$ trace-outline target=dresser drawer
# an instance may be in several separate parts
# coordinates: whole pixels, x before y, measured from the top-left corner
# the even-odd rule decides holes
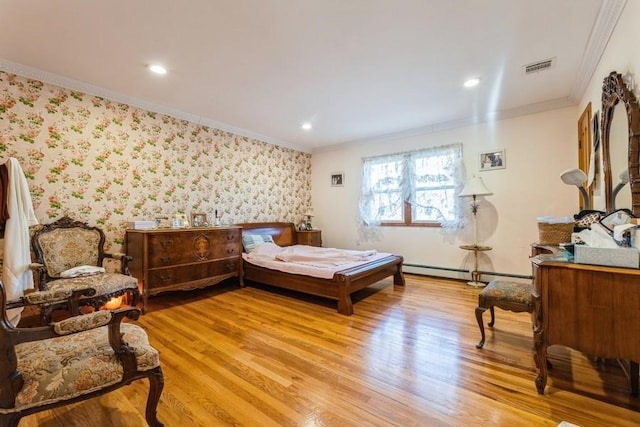
[[[209,230],[186,233],[166,233],[149,236],[148,243],[149,268],[161,267],[199,262],[240,255],[240,232],[236,230]]]
[[[242,259],[238,257],[226,260],[209,262],[198,264],[179,267],[161,268],[148,271],[148,283],[145,285],[150,289],[161,288],[173,285],[195,281],[210,277],[220,276],[228,274],[237,273]]]

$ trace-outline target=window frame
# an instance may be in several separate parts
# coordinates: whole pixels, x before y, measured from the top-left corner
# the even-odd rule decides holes
[[[416,191],[430,191],[443,190],[442,186],[432,189],[422,186],[418,187],[417,180],[417,175],[412,164],[413,160],[423,154],[427,154],[427,158],[433,156],[433,152],[451,149],[454,163],[460,163],[454,166],[454,170],[452,174],[454,181],[453,186],[445,186],[444,189],[453,189],[456,195],[463,184],[463,180],[460,172],[462,161],[462,144],[453,144],[451,145],[436,147],[408,152],[385,155],[368,158],[363,158],[363,175],[367,162],[383,162],[387,158],[390,164],[394,158],[403,157],[402,176],[399,177],[401,183],[407,180],[413,181],[409,185],[412,191],[409,191],[407,185],[400,184],[399,189],[402,199],[404,199],[402,209],[402,219],[398,220],[381,220],[375,224],[368,224],[389,227],[443,227],[445,221],[435,220],[414,220],[414,204],[416,204]],[[453,222],[458,223],[461,221],[459,210],[459,202],[455,199],[453,208],[455,217]],[[375,191],[369,190],[371,194],[389,193],[389,191]],[[365,190],[363,189],[364,182],[364,176],[361,185],[361,198]],[[360,216],[366,226],[369,222]]]

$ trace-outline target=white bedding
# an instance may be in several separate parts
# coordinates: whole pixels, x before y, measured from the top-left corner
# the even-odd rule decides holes
[[[331,279],[335,272],[350,268],[391,255],[390,253],[381,253],[374,250],[362,251],[345,250],[332,248],[324,248],[300,245],[281,247],[271,243],[266,243],[259,246],[251,253],[243,253],[243,259],[255,265],[288,273],[306,275],[319,278]]]

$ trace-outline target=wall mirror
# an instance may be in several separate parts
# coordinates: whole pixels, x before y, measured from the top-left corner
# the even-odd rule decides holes
[[[640,110],[637,99],[633,93],[626,85],[622,75],[616,72],[612,72],[604,79],[602,97],[602,109],[601,138],[603,161],[603,166],[605,201],[607,212],[622,208],[630,208],[635,216],[640,216]],[[622,187],[620,186],[626,178],[625,171],[628,171],[628,177],[629,183]]]

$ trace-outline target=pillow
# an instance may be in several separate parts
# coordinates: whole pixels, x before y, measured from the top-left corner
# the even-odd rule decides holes
[[[261,245],[265,243],[275,243],[271,235],[258,235],[246,234],[248,235],[243,234],[242,239],[244,249],[247,253],[251,253],[256,248]]]
[[[64,271],[59,275],[63,278],[70,278],[83,276],[87,276],[105,273],[105,269],[102,267],[86,265],[80,265]]]
[[[251,256],[270,257],[275,258],[275,256],[281,253],[284,249],[276,244],[274,243],[265,243],[255,247],[253,251],[251,252]]]

